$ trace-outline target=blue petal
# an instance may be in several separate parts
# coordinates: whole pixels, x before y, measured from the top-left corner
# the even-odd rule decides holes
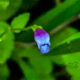
[[[44,35],[40,37],[38,36],[35,37],[35,41],[39,44],[44,44],[49,42],[50,38],[51,37],[47,34],[42,34]]]
[[[40,43],[37,43],[39,50],[41,46],[42,45],[46,44],[50,46],[50,41],[46,41],[48,42],[44,42],[44,44]]]
[[[48,53],[50,50],[50,36],[49,35],[45,30],[41,29],[37,29],[34,33],[34,38],[37,44],[39,49],[40,49],[41,53]]]
[[[45,45],[41,45],[40,48],[41,53],[48,53],[50,50],[50,46],[47,44],[43,44]]]

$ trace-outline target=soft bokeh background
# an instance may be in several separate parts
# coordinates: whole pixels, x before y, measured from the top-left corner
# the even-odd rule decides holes
[[[80,80],[80,0],[0,0],[0,80]],[[51,40],[51,49],[49,53],[45,54],[40,53],[40,52],[34,40],[34,33],[31,27],[34,29],[35,28],[34,25],[40,26],[42,26],[44,30],[45,30],[50,34]]]

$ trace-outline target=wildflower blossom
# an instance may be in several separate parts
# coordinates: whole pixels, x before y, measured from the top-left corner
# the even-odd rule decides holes
[[[41,53],[48,53],[50,50],[50,37],[48,33],[42,29],[36,29],[36,31],[34,33],[34,38],[36,42]]]

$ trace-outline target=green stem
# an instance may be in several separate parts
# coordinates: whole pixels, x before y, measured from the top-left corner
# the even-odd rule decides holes
[[[68,21],[67,21],[60,25],[55,28],[56,29],[51,30],[50,35],[52,35],[56,33],[66,27],[68,27],[66,26],[73,22],[77,20],[78,18],[79,20],[79,15],[78,15],[72,18]]]
[[[31,25],[33,26],[29,26],[25,28],[12,28],[10,29],[14,31],[17,30],[26,31],[32,29],[34,31],[38,28],[43,29],[42,26],[36,25]]]
[[[10,29],[14,31],[17,30],[26,31],[32,29],[32,27],[30,26],[28,27],[20,29],[22,28],[12,28]]]

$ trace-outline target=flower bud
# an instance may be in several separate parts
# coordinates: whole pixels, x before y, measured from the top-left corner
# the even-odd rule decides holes
[[[34,33],[34,38],[36,42],[41,53],[48,53],[50,50],[50,37],[48,33],[42,29],[36,29],[36,31]]]

